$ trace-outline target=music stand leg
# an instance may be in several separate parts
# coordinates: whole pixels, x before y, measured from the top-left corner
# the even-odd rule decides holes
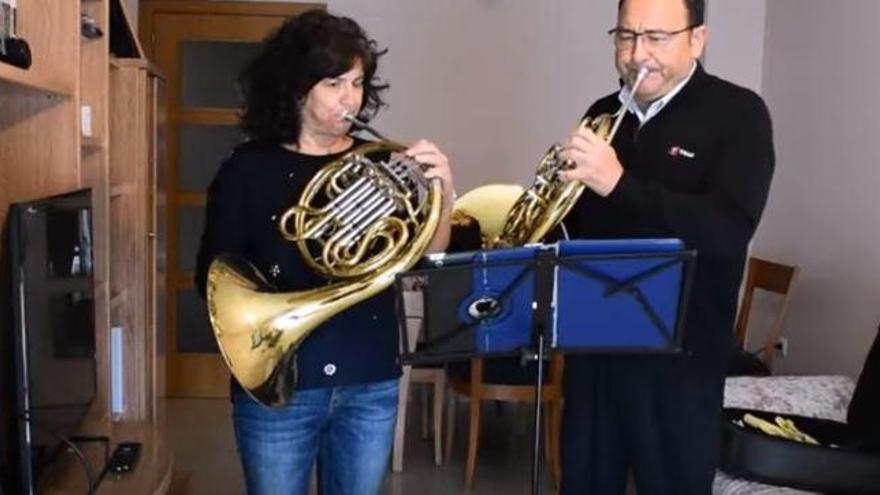
[[[543,389],[543,365],[545,352],[544,347],[544,335],[539,333],[538,338],[538,346],[536,358],[537,364],[537,380],[535,390],[535,413],[533,425],[533,434],[532,483],[531,491],[532,495],[536,495],[539,493],[540,473],[540,457],[541,428]]]

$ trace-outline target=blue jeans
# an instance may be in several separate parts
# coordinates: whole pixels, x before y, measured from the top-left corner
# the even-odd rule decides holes
[[[245,476],[248,494],[255,495],[308,494],[308,484],[312,467],[319,458],[319,483],[323,495],[353,495],[378,494],[386,471],[391,450],[398,402],[398,379],[358,385],[301,390],[296,392],[292,402],[282,408],[269,409],[255,402],[245,393],[239,390],[233,395],[233,418],[236,440]]]

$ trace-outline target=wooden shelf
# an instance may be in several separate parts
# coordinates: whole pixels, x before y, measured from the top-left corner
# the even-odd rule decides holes
[[[166,337],[156,327],[156,287],[159,277],[154,259],[165,248],[147,237],[154,228],[155,206],[147,201],[153,197],[160,150],[157,144],[164,115],[162,82],[148,73],[149,63],[141,59],[111,63],[111,35],[123,40],[133,37],[120,0],[25,0],[18,3],[18,31],[29,43],[33,57],[32,67],[25,70],[0,62],[0,164],[18,164],[14,166],[0,166],[0,222],[5,222],[8,204],[26,198],[35,198],[88,187],[93,189],[92,208],[95,369],[97,386],[93,403],[80,432],[109,436],[111,448],[121,441],[143,441],[141,458],[135,471],[124,477],[104,479],[96,494],[165,494],[171,479],[171,456],[167,448],[164,421],[160,416],[159,393],[164,394],[165,361],[156,344]],[[66,451],[55,468],[45,473],[41,493],[85,493],[87,481],[77,457]],[[125,407],[123,411],[111,411],[110,324],[138,330],[127,333],[123,340]],[[84,289],[88,278],[51,279],[49,288],[60,293]],[[92,17],[105,35],[96,39],[84,39],[80,30],[82,12]],[[104,450],[100,444],[86,443],[81,447],[93,466],[102,466]],[[82,135],[83,107],[89,106],[91,124],[89,136]],[[9,324],[0,320],[0,333],[10,333]],[[130,68],[136,64],[147,69]]]
[[[105,145],[102,138],[97,136],[81,136],[81,150],[84,152],[89,152],[98,151],[105,148]]]
[[[62,96],[71,96],[74,92],[72,83],[59,81],[41,75],[40,73],[22,69],[6,63],[0,62],[0,82],[4,82],[23,89]]]
[[[128,290],[123,289],[116,292],[112,292],[110,299],[110,305],[111,311],[119,309],[127,300]]]
[[[111,185],[110,190],[110,199],[114,200],[126,195],[131,194],[134,188],[131,184],[117,184],[115,185]]]

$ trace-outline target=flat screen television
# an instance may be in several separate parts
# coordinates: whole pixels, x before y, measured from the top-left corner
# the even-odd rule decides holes
[[[8,216],[7,252],[9,261],[13,342],[15,406],[16,493],[37,493],[44,474],[66,449],[66,445],[86,416],[96,395],[96,381],[92,214],[91,190],[80,190],[66,194],[11,205]]]

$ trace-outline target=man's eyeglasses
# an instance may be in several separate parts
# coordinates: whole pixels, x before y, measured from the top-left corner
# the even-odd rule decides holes
[[[642,41],[645,46],[650,49],[665,48],[676,35],[693,30],[696,26],[689,26],[675,31],[653,30],[648,30],[643,32],[639,32],[622,28],[614,28],[608,31],[615,45],[619,49],[629,49],[635,46],[638,38],[643,37]]]

